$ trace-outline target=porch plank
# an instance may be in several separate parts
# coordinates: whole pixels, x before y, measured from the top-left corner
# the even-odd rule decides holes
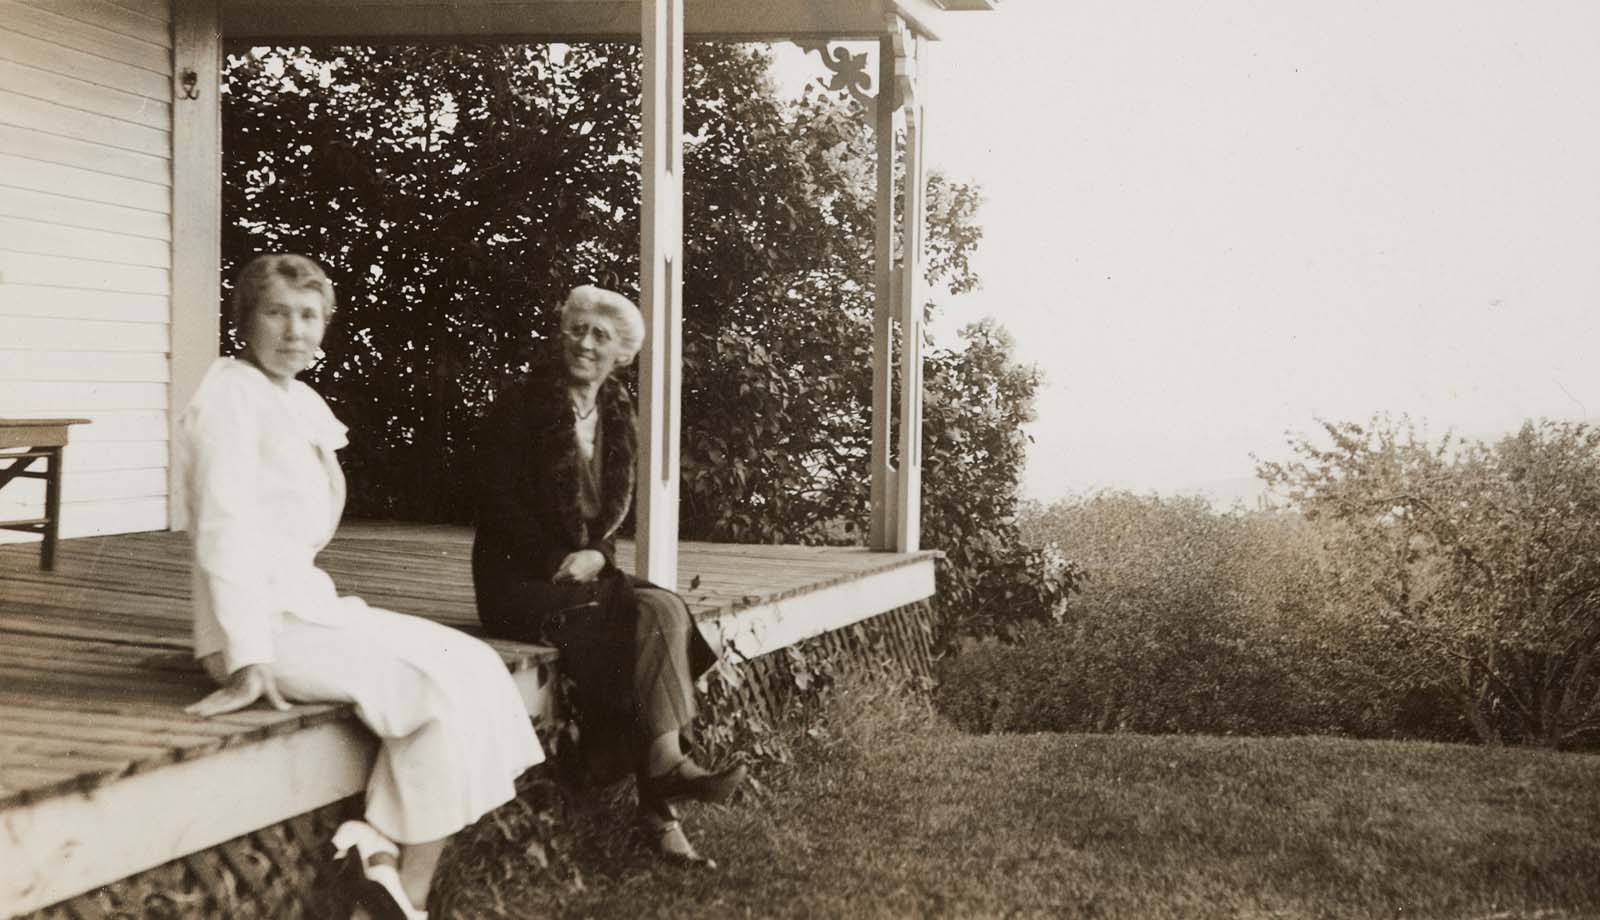
[[[374,746],[342,705],[301,705],[286,713],[260,707],[202,720],[181,711],[213,687],[190,656],[188,543],[184,534],[150,533],[62,541],[56,572],[40,572],[26,544],[0,546],[0,828],[0,903],[21,891],[38,907],[157,863],[359,791]],[[687,543],[680,545],[680,590],[709,633],[740,654],[755,655],[932,594],[932,553],[898,555],[835,547],[755,547]],[[470,529],[357,524],[345,527],[318,559],[344,593],[360,595],[375,606],[428,617],[471,633],[478,632],[470,575]],[[553,649],[489,639],[509,668],[530,712],[545,725],[553,715]],[[275,787],[237,813],[211,814],[196,803],[225,801],[218,786],[235,786],[236,769]],[[56,869],[51,840],[67,847],[98,828],[103,838]],[[631,571],[633,546],[618,546],[619,566]]]
[[[155,742],[164,748],[170,747],[190,751],[207,752],[220,748],[231,732],[225,729],[208,733],[177,729],[168,724],[151,720],[131,725],[102,718],[86,718],[81,713],[69,713],[66,719],[43,717],[41,713],[15,707],[2,707],[0,717],[5,723],[5,738],[21,740],[55,739],[65,741],[82,740],[91,743],[124,744],[140,745]]]

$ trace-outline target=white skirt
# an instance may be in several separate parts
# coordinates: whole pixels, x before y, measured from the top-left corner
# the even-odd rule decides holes
[[[545,757],[520,696],[503,661],[488,645],[459,631],[428,620],[367,606],[359,597],[341,597],[335,622],[311,622],[289,613],[276,637],[272,671],[282,694],[300,702],[351,702],[359,719],[381,739],[381,748],[367,787],[366,820],[389,838],[404,844],[426,843],[451,835],[514,796],[514,779]]]

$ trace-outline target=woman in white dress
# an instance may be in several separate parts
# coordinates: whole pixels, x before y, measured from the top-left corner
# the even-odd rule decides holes
[[[187,709],[203,717],[234,711],[263,700],[282,710],[292,702],[353,702],[357,715],[382,741],[367,787],[365,821],[345,822],[333,839],[341,854],[354,847],[362,868],[361,903],[377,916],[424,918],[432,877],[448,836],[514,796],[514,779],[544,756],[515,686],[497,653],[471,636],[427,620],[369,607],[358,597],[339,597],[330,578],[315,565],[315,556],[333,535],[345,498],[344,480],[334,452],[346,444],[345,430],[318,395],[295,377],[314,362],[334,305],[332,285],[317,263],[298,255],[265,255],[245,265],[234,291],[234,321],[246,345],[240,357],[215,361],[179,421],[176,449],[184,522],[192,537],[195,654],[221,688]]]

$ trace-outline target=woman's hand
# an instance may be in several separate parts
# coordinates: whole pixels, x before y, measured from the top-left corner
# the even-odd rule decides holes
[[[231,674],[223,686],[196,703],[184,708],[186,713],[204,718],[229,713],[248,707],[264,697],[272,707],[280,711],[286,711],[291,707],[278,690],[270,667],[264,664],[251,664],[240,668]]]
[[[597,550],[585,549],[567,555],[552,578],[552,582],[561,583],[567,582],[584,583],[593,582],[606,565],[605,556]]]

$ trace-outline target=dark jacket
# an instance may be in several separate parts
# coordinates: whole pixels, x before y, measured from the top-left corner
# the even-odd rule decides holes
[[[615,538],[631,507],[637,443],[632,400],[624,387],[609,379],[597,394],[601,449],[600,512],[593,528],[584,523],[580,509],[575,417],[560,366],[546,366],[499,395],[483,422],[476,461],[478,520],[472,559],[479,617],[490,636],[556,645],[562,652],[561,671],[576,684],[567,699],[581,728],[589,774],[603,782],[617,778],[636,765],[633,682],[641,588],[655,587],[615,568]],[[595,582],[554,584],[550,579],[568,554],[587,547],[603,553],[607,565]],[[689,631],[690,679],[697,679],[716,662],[715,652],[697,629]]]
[[[615,576],[615,538],[632,505],[637,440],[632,398],[616,380],[605,381],[597,395],[601,441],[600,512],[596,527],[586,526],[579,507],[579,468],[574,413],[560,365],[551,363],[501,393],[482,422],[476,461],[478,522],[472,559],[479,617],[492,635],[538,642],[542,617],[593,599],[594,586],[552,583],[551,578],[569,553],[592,548],[606,557],[605,578]]]

